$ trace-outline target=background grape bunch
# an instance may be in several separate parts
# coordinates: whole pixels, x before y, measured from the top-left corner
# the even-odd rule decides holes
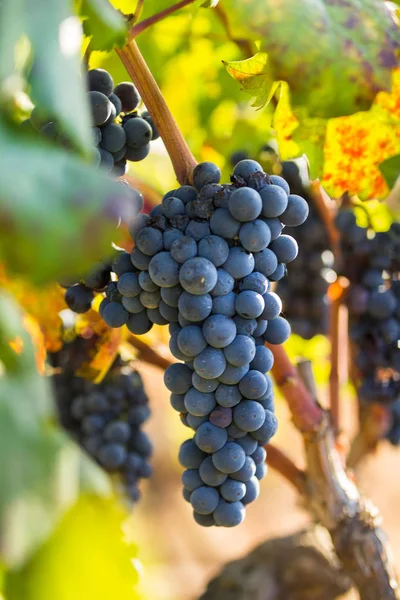
[[[152,452],[152,443],[142,427],[151,415],[147,396],[140,374],[130,366],[117,357],[104,380],[99,384],[74,374],[74,368],[77,364],[78,357],[83,357],[85,350],[85,340],[78,337],[73,342],[66,344],[60,352],[50,355],[50,362],[59,372],[52,377],[58,414],[61,425],[76,442],[106,471],[114,476],[130,501],[136,502],[140,499],[139,480],[150,477],[152,470],[149,462]]]
[[[388,231],[374,232],[372,227],[362,227],[357,224],[354,210],[342,209],[337,216],[336,225],[341,235],[341,257],[338,267],[338,272],[349,280],[350,284],[346,299],[349,312],[349,335],[352,342],[352,360],[355,364],[359,397],[362,404],[373,402],[381,402],[390,406],[393,418],[393,425],[388,434],[389,441],[397,445],[400,441],[399,431],[400,353],[398,342],[400,335],[400,283],[399,278],[400,256],[400,229],[397,223],[393,223]]]
[[[244,519],[244,506],[256,498],[259,492],[258,481],[266,472],[264,446],[276,432],[272,383],[267,374],[273,364],[273,355],[264,343],[282,344],[290,334],[290,324],[280,315],[282,306],[279,296],[270,290],[271,282],[280,280],[286,274],[286,264],[297,257],[297,243],[291,236],[282,234],[284,225],[295,227],[304,222],[308,214],[307,201],[292,193],[282,177],[266,175],[257,161],[245,160],[235,166],[230,184],[221,185],[219,168],[211,163],[200,163],[193,172],[193,183],[168,192],[148,216],[142,214],[129,227],[135,245],[131,253],[122,250],[112,262],[113,279],[107,286],[99,311],[106,324],[112,327],[126,326],[135,335],[147,333],[154,324],[169,325],[171,352],[180,363],[172,365],[165,373],[165,385],[171,392],[171,404],[180,413],[183,423],[197,433],[181,447],[180,461],[186,470],[183,476],[184,496],[192,504],[196,521],[202,525],[236,526]]]

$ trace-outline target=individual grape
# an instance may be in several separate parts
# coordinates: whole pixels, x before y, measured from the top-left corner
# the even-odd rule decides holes
[[[258,498],[260,491],[260,486],[259,481],[256,477],[252,477],[249,481],[246,482],[246,494],[242,500],[242,504],[246,505],[252,502]]]
[[[228,317],[233,317],[236,312],[236,295],[233,291],[223,296],[217,296],[213,298],[212,305],[212,314],[220,315],[224,315]]]
[[[189,413],[186,414],[187,425],[192,429],[196,431],[200,426],[201,425],[209,420],[209,415],[201,417],[195,416]]]
[[[118,469],[122,466],[125,461],[127,456],[127,452],[123,445],[120,444],[111,443],[105,444],[99,449],[98,454],[98,459],[100,463],[106,470],[110,471],[114,471]]]
[[[128,311],[120,303],[116,302],[110,302],[105,308],[102,314],[104,320],[106,324],[110,327],[114,328],[118,328],[122,326],[127,323],[129,316]]]
[[[235,423],[231,423],[227,429],[228,434],[229,438],[238,440],[246,436],[248,434],[247,433],[239,428]]]
[[[85,313],[90,310],[94,295],[92,290],[88,289],[85,285],[81,284],[77,284],[67,289],[64,297],[67,305],[71,310],[79,314]]]
[[[183,236],[183,232],[176,228],[168,228],[163,234],[163,240],[164,248],[167,250],[171,250],[171,247],[173,243],[176,239],[178,239]]]
[[[264,294],[263,298],[264,302],[264,309],[260,317],[269,321],[274,319],[279,316],[282,310],[282,304],[281,300],[277,294],[273,292],[269,292]]]
[[[263,446],[258,445],[256,449],[251,455],[256,465],[258,465],[266,461],[267,453]]]
[[[89,70],[87,74],[87,82],[89,91],[95,91],[100,92],[106,96],[110,96],[113,90],[114,84],[113,80],[111,76],[107,71],[103,69],[98,68]]]
[[[111,442],[122,444],[126,444],[131,436],[131,429],[129,423],[122,421],[111,421],[104,429],[104,437],[106,441]]]
[[[290,325],[288,321],[282,317],[277,317],[269,322],[267,329],[264,335],[264,340],[271,344],[283,344],[289,338],[291,331]]]
[[[247,319],[255,319],[260,316],[263,312],[264,308],[264,303],[263,296],[254,291],[246,290],[238,294],[236,300],[236,312],[241,316]]]
[[[169,322],[178,322],[179,320],[179,312],[177,308],[176,307],[172,307],[167,304],[162,300],[161,300],[159,305],[159,309],[162,316]]]
[[[152,227],[146,227],[139,231],[136,237],[136,244],[140,251],[146,255],[153,256],[163,250],[163,234],[159,230]]]
[[[181,351],[188,356],[196,356],[202,352],[207,346],[207,342],[204,336],[201,328],[195,325],[191,325],[186,327],[182,328],[178,335],[178,345]]]
[[[224,372],[218,377],[222,384],[233,385],[239,383],[244,376],[249,370],[249,364],[241,367],[237,367],[232,365],[228,363],[225,368]]]
[[[221,173],[219,168],[213,163],[209,162],[203,162],[196,166],[193,172],[193,181],[194,185],[197,190],[201,190],[205,185],[215,183],[219,183],[221,177]]]
[[[160,291],[158,290],[154,292],[151,292],[141,291],[140,296],[140,301],[144,307],[151,309],[158,308],[160,303],[161,297]]]
[[[107,171],[111,171],[113,169],[114,165],[114,161],[113,157],[111,153],[101,148],[99,149],[100,157],[100,162],[99,166],[102,168]]]
[[[251,455],[255,452],[258,447],[258,445],[257,441],[253,439],[250,435],[247,435],[242,438],[240,438],[237,442],[243,449],[245,451],[246,455]]]
[[[192,377],[192,384],[198,391],[206,393],[214,392],[217,388],[219,383],[218,380],[214,379],[211,380],[202,378],[195,372],[193,372]]]
[[[262,202],[262,215],[267,218],[272,218],[281,217],[287,208],[288,204],[288,195],[282,187],[277,185],[272,184],[264,187],[260,190],[260,194]]]
[[[268,325],[268,321],[261,318],[260,317],[257,321],[257,326],[254,332],[254,338],[257,339],[264,334],[266,330]],[[264,342],[263,338],[261,343],[265,343]]]
[[[140,231],[149,224],[150,218],[147,214],[139,214],[129,223],[128,227],[129,233],[133,241],[136,242],[136,237],[139,232]]]
[[[237,481],[233,480],[229,478],[221,485],[220,491],[222,498],[228,502],[236,502],[242,500],[246,493],[246,487],[244,483]]]
[[[159,132],[151,116],[148,111],[144,111],[141,113],[141,117],[146,120],[151,127],[152,129],[152,141],[153,141],[159,138],[160,136]]]
[[[203,325],[202,331],[205,339],[209,345],[215,348],[223,348],[227,346],[235,339],[236,333],[236,326],[233,320],[223,315],[212,315],[208,317]]]
[[[161,252],[153,256],[149,264],[149,273],[153,281],[160,287],[173,287],[179,283],[179,264],[174,260],[169,252]]]
[[[213,488],[208,486],[201,486],[193,491],[190,500],[192,506],[194,510],[198,513],[203,515],[207,515],[213,513],[216,508],[218,504],[219,499],[219,495],[217,491]]]
[[[190,357],[183,353],[180,349],[178,345],[177,340],[178,333],[177,332],[173,334],[172,334],[169,341],[169,347],[172,354],[177,360],[185,362],[186,360],[190,359]]]
[[[141,270],[146,270],[149,268],[150,262],[152,259],[152,257],[147,255],[143,254],[137,247],[134,247],[132,251],[130,256],[132,264],[138,269]]]
[[[239,239],[243,247],[250,252],[257,252],[262,250],[267,247],[271,240],[271,233],[267,224],[263,221],[259,219],[243,224],[240,229],[239,234]]]
[[[177,215],[185,213],[185,207],[183,202],[179,198],[171,197],[166,197],[168,198],[163,198],[162,203],[162,214],[169,219]]]
[[[376,319],[386,319],[390,317],[393,313],[396,308],[397,302],[395,297],[391,290],[387,290],[383,291],[378,291],[374,292],[369,296],[367,309],[370,315]]]
[[[268,225],[271,235],[271,241],[277,239],[281,234],[283,227],[283,226],[279,218],[271,218],[261,217],[264,222]]]
[[[215,452],[222,448],[226,442],[228,435],[226,429],[220,428],[208,422],[206,422],[198,428],[195,434],[195,441],[198,447],[203,451],[210,454]]]
[[[209,418],[210,423],[219,427],[224,428],[228,427],[232,422],[233,417],[231,409],[226,407],[221,407],[219,406],[213,410],[210,414],[208,418]]]
[[[121,101],[116,94],[112,93],[108,96],[108,97],[110,101],[114,106],[115,107],[116,115],[117,116],[121,113],[122,109],[122,105]]]
[[[171,255],[178,263],[182,264],[189,260],[197,255],[197,245],[195,241],[192,237],[187,236],[183,236],[177,238],[171,245],[171,250],[170,248]]]
[[[215,267],[220,267],[227,260],[229,252],[229,247],[226,241],[222,238],[218,236],[214,235],[210,235],[203,238],[199,241],[198,248],[198,256],[202,257],[207,259],[215,265]]]
[[[153,292],[160,289],[152,280],[148,272],[146,271],[141,271],[138,276],[138,281],[140,289],[149,292]],[[169,288],[164,288],[167,289]]]
[[[193,295],[187,292],[183,292],[180,297],[178,305],[181,315],[190,322],[200,322],[207,318],[211,312],[212,306],[212,300],[209,294],[198,296]]]
[[[185,234],[192,237],[196,242],[200,241],[203,238],[211,234],[209,223],[206,221],[197,221],[191,220],[186,228]]]
[[[128,146],[126,147],[126,151],[125,158],[131,162],[139,162],[145,159],[148,155],[150,151],[150,145],[149,143],[146,145],[144,145],[139,148]],[[144,131],[144,136],[146,133]]]
[[[262,201],[259,193],[255,189],[244,187],[242,187],[235,190],[230,196],[228,205],[230,214],[238,221],[243,222],[254,221],[260,215],[262,208]]]
[[[206,379],[214,379],[219,377],[224,372],[226,365],[226,361],[222,350],[210,347],[208,347],[194,358],[194,369],[200,376]]]
[[[215,522],[212,514],[204,515],[200,514],[195,511],[193,511],[193,517],[196,522],[200,525],[204,527],[209,527],[215,525]]]
[[[238,315],[236,315],[233,319],[236,325],[237,329],[237,334],[239,335],[252,336],[257,327],[257,321],[254,319],[247,319]]]
[[[122,305],[127,312],[133,314],[137,314],[143,312],[144,308],[141,301],[139,296],[133,297],[124,296],[121,301]]]
[[[143,311],[136,314],[130,314],[130,315],[126,324],[130,332],[136,335],[142,335],[148,332],[152,327],[152,323],[149,319],[146,312],[147,311]]]
[[[255,260],[253,254],[248,252],[242,248],[238,247],[234,247],[229,249],[229,255],[227,261],[224,263],[223,268],[226,271],[235,279],[242,279],[248,275],[253,271],[255,264]]]
[[[298,245],[295,239],[288,235],[282,235],[270,244],[270,248],[275,254],[279,263],[288,263],[293,261],[297,257],[298,253]]]
[[[277,419],[273,412],[266,410],[265,413],[265,419],[263,425],[257,430],[251,432],[252,437],[257,440],[260,444],[264,445],[268,443],[275,434],[276,433],[278,424]]]
[[[117,285],[118,290],[123,296],[128,297],[134,297],[139,295],[141,291],[141,288],[137,274],[130,272],[126,272],[121,275],[118,280]]]
[[[249,159],[245,159],[237,163],[233,171],[233,176],[240,177],[247,182],[251,175],[258,172],[264,172],[261,166],[258,162]]]
[[[183,288],[188,292],[195,295],[200,295],[208,293],[213,289],[217,282],[217,271],[214,265],[207,259],[200,257],[196,257],[186,261],[179,270],[179,281]]]
[[[224,348],[225,359],[232,365],[238,367],[242,367],[249,364],[254,359],[256,352],[255,344],[253,338],[249,336],[239,334],[235,338],[228,346]]]
[[[266,475],[268,470],[267,466],[264,461],[263,463],[258,464],[256,467],[256,471],[255,475],[258,480],[259,480],[263,479]]]
[[[237,443],[228,441],[223,447],[212,455],[212,460],[215,467],[220,471],[227,474],[235,472],[242,468],[245,462],[246,456],[245,452],[241,446]]]
[[[265,420],[265,411],[261,405],[257,402],[252,400],[244,400],[233,409],[233,418],[236,425],[245,432],[253,432],[261,428]]]
[[[288,198],[288,203],[287,207],[285,211],[280,217],[281,222],[286,226],[295,227],[300,225],[305,222],[308,216],[309,212],[309,208],[308,204],[304,198],[295,194],[290,194]]]
[[[226,473],[224,473],[217,469],[213,462],[212,458],[213,457],[209,456],[204,459],[199,468],[199,472],[202,482],[208,486],[213,487],[218,487],[226,481],[227,477]]]
[[[261,273],[257,272],[253,272],[242,280],[239,284],[240,291],[244,291],[248,290],[256,292],[263,295],[269,290],[269,282],[267,278]]]
[[[246,457],[244,464],[239,470],[234,473],[230,474],[230,478],[236,480],[234,481],[239,481],[245,483],[251,480],[251,478],[255,476],[256,469],[256,465],[251,457]]]
[[[184,468],[189,469],[198,469],[207,455],[199,448],[193,439],[189,439],[182,443],[178,454],[178,458],[179,462]]]
[[[212,215],[210,221],[210,228],[212,233],[223,238],[228,239],[232,239],[238,235],[241,224],[238,220],[233,217],[228,209],[222,208],[218,208]]]
[[[215,522],[218,525],[226,527],[234,527],[240,524],[244,520],[245,514],[245,510],[242,502],[227,502],[221,499],[218,504],[218,505],[213,514]]]
[[[130,147],[134,149],[141,149],[147,146],[151,140],[152,136],[152,130],[150,126],[144,119],[140,118],[131,119],[124,124],[123,128],[126,135],[126,144]],[[128,157],[129,160],[129,154]]]
[[[264,395],[268,388],[268,382],[266,379],[264,374],[258,371],[254,370],[250,370],[242,379],[239,384],[239,389],[241,393],[244,397],[252,400],[256,400]]]
[[[182,474],[182,483],[184,488],[192,492],[199,487],[203,485],[203,482],[201,478],[197,469],[187,469]]]
[[[178,307],[179,300],[181,293],[182,295],[183,289],[180,285],[176,285],[178,286],[173,286],[169,288],[161,288],[161,297],[164,303],[165,303],[169,306],[176,308]]]
[[[242,397],[237,386],[235,385],[227,385],[220,383],[216,390],[215,396],[216,400],[221,407],[231,408],[239,403],[242,399]]]
[[[173,393],[178,394],[185,394],[189,390],[191,386],[191,382],[192,372],[186,365],[178,364],[171,364],[166,370],[164,374],[164,382],[167,389]]]
[[[271,182],[271,184],[276,185],[282,188],[286,193],[288,196],[290,193],[290,189],[289,185],[286,180],[282,177],[277,175],[272,175],[270,176]]]
[[[102,138],[100,143],[100,147],[107,151],[111,153],[115,153],[121,150],[125,146],[126,138],[125,132],[123,128],[119,125],[115,123],[111,123],[103,127],[101,132]]]
[[[272,281],[280,281],[287,273],[286,265],[283,263],[279,263],[276,269],[268,278]]]
[[[266,347],[262,345],[257,346],[255,356],[253,360],[250,364],[250,369],[259,371],[262,373],[266,373],[272,369],[274,362],[274,357],[271,351]]]
[[[99,126],[104,125],[110,116],[111,115],[112,105],[107,96],[102,93],[98,91],[91,91],[88,93],[88,97],[90,104],[93,123],[95,126]]]
[[[214,408],[216,404],[215,397],[213,393],[207,393],[199,392],[196,388],[192,387],[188,391],[185,396],[185,406],[187,411],[191,414],[195,416],[204,416],[209,415]]]
[[[130,112],[136,109],[140,102],[140,97],[133,83],[129,82],[120,82],[113,90],[115,95],[120,99],[122,107],[122,111],[126,113]]]
[[[268,248],[266,248],[259,252],[254,253],[253,257],[254,261],[254,270],[263,274],[264,276],[269,277],[276,269],[278,265],[277,257],[273,251]]]
[[[217,282],[213,289],[210,292],[212,296],[222,296],[230,293],[234,288],[235,283],[234,279],[230,273],[223,269],[219,268],[217,271]]]

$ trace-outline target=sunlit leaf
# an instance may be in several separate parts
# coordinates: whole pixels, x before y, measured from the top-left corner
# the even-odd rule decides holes
[[[268,57],[266,53],[258,53],[251,58],[241,61],[234,61],[228,62],[224,61],[228,73],[236,80],[242,84],[242,89],[255,98],[253,106],[257,108],[262,108],[268,104],[280,86],[280,82],[271,80],[271,71],[268,64]]]
[[[383,175],[388,186],[392,188],[400,174],[400,154],[383,161],[379,166],[380,170]]]
[[[110,50],[115,46],[122,46],[125,42],[129,25],[120,12],[114,9],[108,0],[81,0],[80,14],[83,19],[83,26],[85,35],[91,38],[90,50],[100,50],[105,51]]]
[[[378,91],[390,89],[392,69],[398,65],[397,52],[400,40],[398,28],[384,2],[377,0],[307,0],[300,2],[296,0],[248,0],[244,2],[229,0],[224,6],[232,26],[246,32],[250,38],[260,40],[260,51],[268,53],[269,74],[263,76],[270,81],[285,81],[289,82],[294,107],[306,106],[310,116],[335,117],[369,109]],[[257,96],[261,83],[255,90]]]

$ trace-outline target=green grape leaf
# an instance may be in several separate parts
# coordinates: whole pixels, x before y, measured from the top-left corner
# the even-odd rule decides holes
[[[10,2],[1,2],[0,7],[0,52],[2,57],[0,69],[0,105],[9,106],[10,97],[14,97],[23,87],[23,71],[18,66],[18,41],[24,37],[28,40],[32,66],[30,76],[31,95],[34,102],[49,119],[57,122],[60,129],[73,144],[82,151],[88,153],[91,146],[89,109],[80,72],[80,55],[82,39],[82,28],[78,18],[72,13],[69,0],[58,0],[52,3],[51,11],[46,0],[38,0],[33,4],[27,0],[14,0]]]
[[[285,81],[289,83],[293,107],[306,106],[310,116],[328,118],[352,114],[357,111],[368,110],[378,91],[390,91],[392,70],[398,65],[398,51],[400,43],[400,34],[389,10],[381,0],[282,0],[249,0],[242,2],[227,0],[226,11],[235,34],[243,35],[244,29],[248,37],[259,41],[259,50],[268,54],[268,73],[259,75],[259,81],[253,90],[258,106],[260,101],[260,91],[264,85],[271,86],[270,81]],[[242,84],[242,72],[238,78]]]
[[[83,274],[97,260],[108,253],[119,216],[128,219],[132,217],[134,209],[129,205],[127,191],[120,183],[114,181],[104,173],[71,154],[34,136],[26,136],[8,127],[0,119],[0,182],[0,260],[5,262],[10,271],[19,273],[37,283],[57,279],[69,274]]]
[[[400,154],[392,157],[382,162],[379,166],[379,168],[384,177],[385,180],[389,188],[393,188],[396,181],[400,175]]]
[[[253,106],[257,108],[262,108],[268,104],[280,86],[280,82],[271,80],[271,73],[268,62],[268,55],[265,53],[259,53],[248,59],[240,61],[223,61],[228,72],[231,76],[242,84],[242,90],[255,97]]]
[[[108,0],[82,0],[80,10],[80,14],[83,19],[83,27],[85,35],[91,38],[90,46],[91,50],[97,50],[108,51],[112,50],[114,46],[121,46],[125,43],[128,30],[129,24],[120,11],[114,9]]]

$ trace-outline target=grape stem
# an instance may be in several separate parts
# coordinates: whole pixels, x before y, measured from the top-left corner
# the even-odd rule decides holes
[[[391,415],[388,407],[377,403],[372,402],[360,411],[360,429],[356,436],[352,442],[350,451],[348,456],[347,463],[350,467],[354,469],[358,468],[365,459],[376,451],[379,443],[386,436],[391,424]]]
[[[190,183],[193,171],[197,163],[190,151],[177,124],[170,111],[155,80],[144,59],[135,41],[131,40],[122,49],[116,48],[117,52],[139,92],[147,109],[151,115],[163,141],[173,165],[178,182],[182,185]]]
[[[135,24],[130,28],[129,35],[129,40],[133,40],[135,38],[141,33],[153,25],[159,22],[181,9],[193,3],[196,0],[181,0],[181,1],[147,18],[140,22]]]
[[[266,461],[269,467],[276,471],[296,489],[298,493],[305,497],[306,493],[306,473],[297,467],[290,457],[279,448],[272,444],[268,444],[265,448],[267,452],[267,457]]]
[[[128,341],[131,345],[139,351],[139,360],[146,363],[153,365],[165,370],[174,362],[168,358],[163,356],[158,352],[149,346],[142,340],[138,337],[134,335],[129,335]]]
[[[400,600],[400,593],[392,561],[392,556],[381,528],[381,520],[378,511],[370,501],[361,498],[355,484],[348,478],[335,443],[335,439],[328,415],[313,398],[315,387],[312,375],[311,366],[308,361],[303,362],[300,368],[301,375],[291,363],[283,347],[268,345],[274,355],[275,361],[272,371],[273,375],[287,402],[295,424],[302,434],[304,443],[307,462],[307,487],[310,491],[308,498],[308,505],[315,516],[329,531],[338,557],[346,573],[353,581],[359,592],[361,600]]]
[[[329,336],[331,345],[330,360],[329,392],[330,402],[330,409],[333,428],[337,437],[341,432],[341,424],[340,419],[341,415],[340,398],[340,384],[343,379],[348,379],[347,366],[348,362],[347,358],[348,338],[347,332],[348,328],[348,314],[346,308],[343,304],[343,293],[330,300],[330,316]]]

